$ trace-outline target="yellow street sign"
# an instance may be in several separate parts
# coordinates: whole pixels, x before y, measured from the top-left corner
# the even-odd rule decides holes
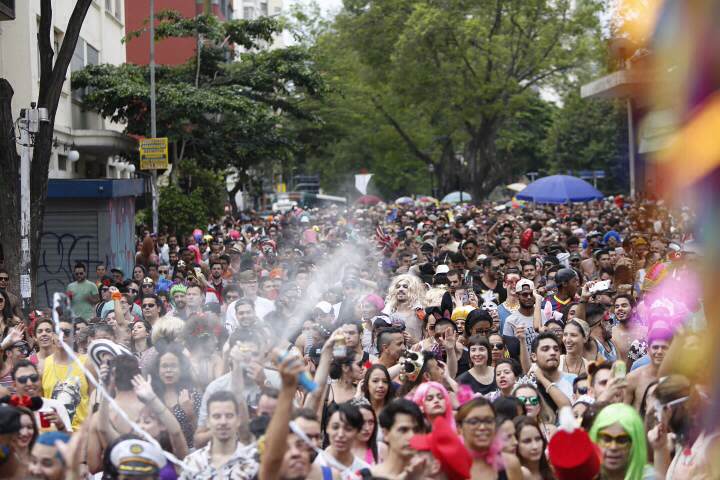
[[[168,137],[163,137],[161,138],[148,138],[141,140],[139,144],[140,152],[140,170],[146,170],[165,169],[169,168],[168,157]]]

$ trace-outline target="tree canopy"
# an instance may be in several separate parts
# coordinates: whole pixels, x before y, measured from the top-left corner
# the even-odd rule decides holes
[[[183,18],[176,12],[163,12],[158,15],[159,23],[156,29],[156,39],[175,37],[199,37],[200,53],[181,66],[157,66],[156,71],[157,123],[158,136],[167,136],[176,146],[176,162],[190,157],[203,167],[222,170],[233,167],[242,173],[252,166],[264,161],[288,159],[298,147],[295,137],[296,129],[287,128],[288,121],[311,124],[318,120],[305,108],[309,99],[321,97],[324,87],[323,81],[305,47],[298,45],[274,49],[265,48],[282,29],[282,24],[276,19],[266,17],[255,20],[233,20],[221,22],[211,15],[200,15],[194,18]],[[127,133],[147,136],[150,130],[149,85],[149,66],[125,64],[90,66],[72,75],[72,87],[85,89],[83,107],[125,125]],[[128,41],[132,41],[138,32],[128,34]]]
[[[321,69],[326,72],[335,105],[329,115],[352,119],[337,127],[336,133],[349,132],[320,153],[317,162],[329,176],[349,165],[338,152],[354,159],[352,166],[393,165],[384,171],[393,176],[380,185],[389,193],[413,193],[405,188],[428,188],[428,165],[433,164],[442,193],[462,187],[482,198],[498,184],[547,160],[540,144],[552,122],[556,107],[540,97],[543,90],[563,92],[567,79],[596,59],[600,35],[598,13],[602,7],[600,0],[558,1],[537,0],[489,1],[388,0],[383,2],[347,0],[344,8],[330,27],[318,34],[314,49]]]

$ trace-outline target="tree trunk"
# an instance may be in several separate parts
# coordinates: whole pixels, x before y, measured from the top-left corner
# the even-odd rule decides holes
[[[35,144],[30,179],[31,224],[30,229],[31,251],[31,279],[34,290],[39,257],[39,251],[47,192],[50,157],[51,159],[55,119],[62,88],[77,42],[81,28],[92,0],[77,0],[66,29],[65,34],[54,64],[52,60],[55,56],[50,38],[52,23],[52,0],[41,0],[41,14],[38,35],[38,44],[40,60],[40,85],[37,106],[48,110],[49,121],[41,123],[39,130],[35,137]]]
[[[468,177],[476,179],[469,184],[470,193],[472,194],[475,201],[480,201],[489,195],[495,187],[503,181],[508,173],[498,160],[496,145],[498,126],[494,123],[486,123],[476,130],[468,143],[465,151],[465,155],[469,165],[475,165],[474,171]]]
[[[92,0],[77,0],[66,29],[62,45],[55,58],[50,39],[52,23],[52,0],[41,0],[41,13],[38,34],[38,44],[40,60],[40,86],[37,106],[48,110],[49,122],[42,122],[35,137],[33,157],[30,174],[30,209],[31,282],[34,287],[39,257],[39,250],[46,195],[55,119],[62,88],[82,25]],[[3,231],[0,240],[5,258],[5,267],[11,275],[11,288],[16,294],[19,288],[20,246],[19,196],[20,188],[19,170],[20,160],[16,150],[14,125],[11,101],[14,93],[10,83],[0,78],[0,131],[4,132],[0,137],[0,197],[3,207],[0,211],[0,227]]]
[[[19,296],[20,238],[20,208],[19,204],[20,184],[20,176],[19,171],[20,159],[17,153],[16,135],[11,104],[14,92],[8,81],[2,77],[0,81],[0,131],[5,133],[0,136],[0,201],[3,207],[0,211],[0,245],[4,258],[2,266],[7,269],[10,277],[9,290]]]

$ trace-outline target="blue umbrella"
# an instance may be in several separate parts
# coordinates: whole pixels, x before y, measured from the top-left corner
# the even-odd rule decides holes
[[[585,202],[603,198],[603,194],[589,183],[579,178],[566,175],[555,175],[541,178],[530,184],[526,188],[516,195],[516,199],[538,203],[560,204],[571,202]]]
[[[440,201],[443,203],[457,203],[470,202],[472,201],[472,197],[469,193],[457,191],[448,194]]]

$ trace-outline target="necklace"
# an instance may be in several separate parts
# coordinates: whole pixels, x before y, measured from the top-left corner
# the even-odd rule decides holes
[[[571,368],[570,364],[568,361],[570,357],[566,355],[565,364],[567,368],[567,373],[578,375],[580,374],[582,367],[583,369],[584,363],[582,357],[580,357],[580,359],[578,367],[576,372],[573,372]]]
[[[509,299],[502,303],[508,311],[513,312],[517,311],[519,308],[519,301],[515,300],[514,302],[510,302]]]

